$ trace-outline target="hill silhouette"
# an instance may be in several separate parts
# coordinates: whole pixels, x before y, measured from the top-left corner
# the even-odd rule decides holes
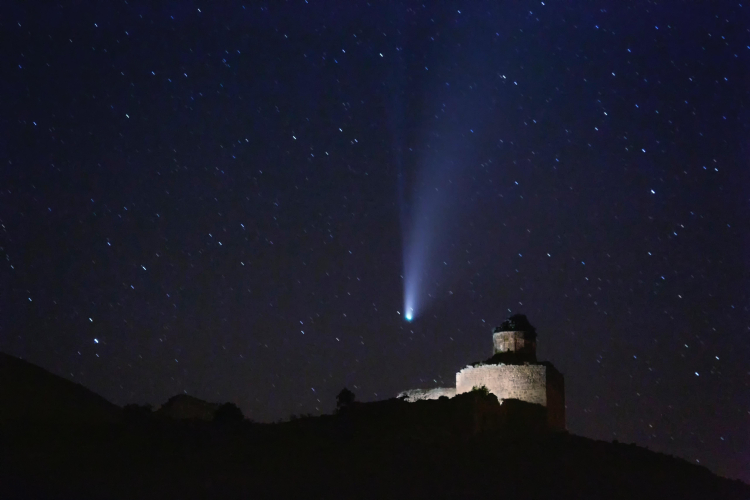
[[[4,353],[0,353],[0,422],[24,420],[65,422],[72,423],[93,423],[116,422],[121,419],[120,408],[83,386],[53,374],[36,365]]]
[[[120,421],[46,420],[6,420],[0,424],[0,498],[81,499],[186,498],[399,498],[630,499],[749,499],[750,485],[721,478],[700,466],[633,445],[597,441],[560,432],[546,432],[543,406],[508,399],[500,406],[494,395],[476,391],[455,397],[409,403],[398,399],[358,404],[352,397],[342,398],[334,415],[292,417],[288,422],[264,424],[243,420],[238,408],[226,404],[232,419],[184,418],[183,412],[173,418],[145,407],[131,407]],[[3,385],[19,385],[6,393],[22,399],[23,387],[59,387],[65,392],[52,399],[43,415],[87,414],[91,406],[104,400],[74,383],[59,384],[58,378],[27,363],[12,359],[14,374],[24,373],[29,379],[3,379]],[[53,402],[66,410],[56,411]]]

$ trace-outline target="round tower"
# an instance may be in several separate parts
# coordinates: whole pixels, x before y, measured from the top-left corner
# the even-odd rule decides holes
[[[519,361],[523,361],[536,362],[536,330],[529,322],[525,315],[517,314],[509,318],[499,326],[493,330],[493,355],[500,353],[506,353]]]

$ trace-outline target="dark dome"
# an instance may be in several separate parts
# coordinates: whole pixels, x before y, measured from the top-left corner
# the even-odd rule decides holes
[[[508,331],[521,331],[526,333],[525,337],[531,339],[536,339],[536,330],[534,326],[530,324],[526,316],[522,314],[515,314],[507,319],[499,326],[494,329],[493,333]]]

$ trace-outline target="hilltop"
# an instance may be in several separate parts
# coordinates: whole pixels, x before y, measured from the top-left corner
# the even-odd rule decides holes
[[[749,499],[750,485],[718,477],[705,468],[633,445],[596,441],[562,432],[546,432],[544,407],[520,401],[506,401],[501,406],[492,394],[476,391],[454,397],[410,403],[395,399],[370,403],[345,402],[333,415],[297,417],[283,423],[263,424],[243,420],[236,407],[175,398],[166,408],[189,403],[189,408],[216,408],[214,421],[197,411],[198,418],[169,417],[170,413],[141,407],[124,412],[91,392],[25,362],[18,363],[3,356],[3,394],[12,394],[19,405],[26,396],[36,409],[40,396],[58,387],[62,391],[49,401],[43,413],[48,420],[5,419],[0,425],[0,498],[74,498],[119,499],[142,498],[502,498]],[[58,420],[55,415],[92,415],[102,415],[101,419]],[[109,418],[114,408],[120,417]]]

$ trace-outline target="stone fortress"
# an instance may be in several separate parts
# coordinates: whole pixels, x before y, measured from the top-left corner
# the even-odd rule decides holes
[[[532,326],[524,315],[517,314],[509,318],[493,331],[493,356],[485,361],[471,364],[456,373],[456,386],[451,388],[414,389],[402,392],[397,396],[411,402],[446,397],[451,398],[455,395],[470,392],[473,388],[484,386],[497,397],[501,405],[505,399],[515,399],[540,405],[546,408],[547,416],[547,425],[550,430],[565,431],[565,414],[564,377],[550,362],[539,362],[536,358],[536,329]]]

